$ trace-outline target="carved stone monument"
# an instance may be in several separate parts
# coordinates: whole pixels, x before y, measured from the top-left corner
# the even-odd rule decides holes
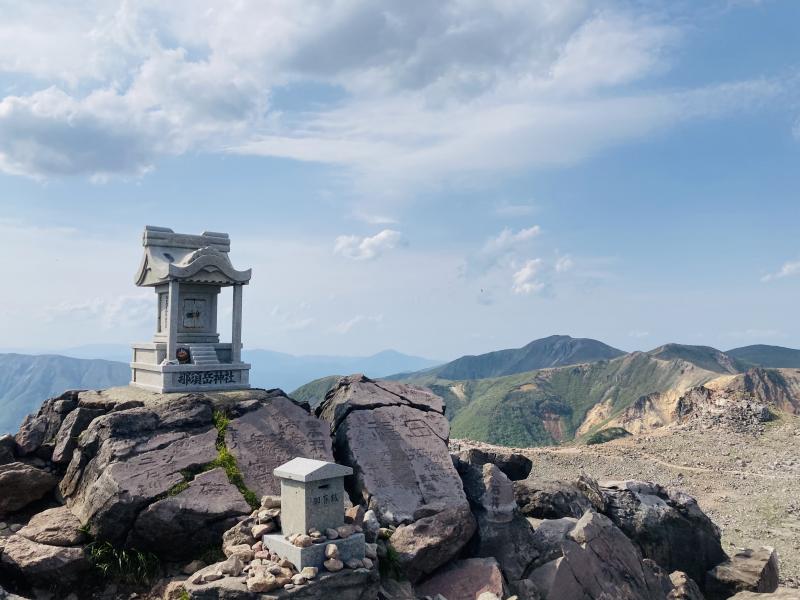
[[[363,533],[350,533],[345,537],[338,537],[344,529],[344,477],[353,474],[352,468],[334,463],[304,458],[296,458],[275,469],[274,474],[281,482],[281,532],[264,536],[263,545],[267,549],[290,561],[299,569],[309,566],[321,568],[326,558],[326,547],[330,544],[337,545],[339,558],[345,562],[350,559],[363,559],[365,555],[365,537]],[[289,541],[293,536],[304,535],[315,530],[323,535],[316,542],[304,547],[298,546]],[[325,538],[326,532],[338,529],[337,537],[332,539]]]
[[[241,361],[242,287],[250,282],[251,270],[241,271],[235,269],[228,256],[231,242],[227,233],[204,232],[200,235],[179,234],[168,228],[147,226],[143,235],[144,256],[136,276],[136,286],[152,287],[157,294],[156,332],[151,343],[133,344],[132,385],[159,392],[249,389],[249,365]],[[231,287],[233,291],[232,333],[230,345],[221,343],[217,327],[217,299],[222,287]]]

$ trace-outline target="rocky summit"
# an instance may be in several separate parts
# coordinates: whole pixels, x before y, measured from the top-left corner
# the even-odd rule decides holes
[[[15,436],[0,437],[0,598],[196,600],[338,599],[535,600],[713,600],[732,597],[791,597],[778,590],[780,559],[771,547],[724,552],[719,528],[687,493],[649,481],[626,479],[597,481],[585,475],[568,481],[543,478],[534,459],[522,452],[463,444],[451,445],[444,400],[431,391],[395,381],[376,381],[359,374],[338,379],[314,410],[277,389],[163,394],[127,387],[95,391],[73,391],[45,401],[38,412],[29,416]],[[281,515],[298,510],[272,471],[298,456],[352,467],[353,474],[345,476],[342,525],[281,535]],[[319,547],[320,566],[302,566],[266,546],[276,535],[299,556]],[[343,552],[356,544],[364,551],[356,557]]]

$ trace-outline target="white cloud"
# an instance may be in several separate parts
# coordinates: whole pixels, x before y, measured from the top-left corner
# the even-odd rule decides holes
[[[484,247],[484,252],[488,254],[493,254],[507,251],[516,247],[538,236],[541,232],[540,226],[536,225],[523,229],[521,229],[515,232],[509,228],[505,228],[495,237],[488,240]]]
[[[472,178],[502,170],[570,164],[614,144],[629,141],[689,119],[722,116],[776,92],[775,84],[761,81],[669,92],[631,91],[631,86],[669,67],[669,52],[681,41],[679,28],[631,6],[625,9],[578,0],[508,0],[489,2],[411,0],[388,5],[367,0],[290,2],[243,0],[225,8],[206,0],[119,2],[88,0],[84,3],[21,3],[4,7],[0,33],[0,71],[18,75],[26,84],[13,96],[0,97],[0,170],[37,177],[141,175],[156,166],[161,157],[195,150],[276,156],[345,166],[356,182],[376,195],[401,194],[398,188]],[[342,99],[307,110],[270,106],[276,90],[308,82],[338,90]]]
[[[370,260],[376,258],[386,251],[397,247],[402,241],[402,234],[397,231],[389,229],[385,229],[371,237],[361,237],[353,235],[343,235],[336,238],[334,246],[334,253],[335,253],[354,260]]]
[[[565,255],[558,258],[555,263],[554,268],[557,273],[562,273],[566,272],[570,270],[574,267],[574,261],[569,255]]]
[[[544,283],[537,279],[543,264],[542,259],[531,259],[526,261],[519,270],[515,271],[512,278],[513,282],[512,289],[515,294],[533,294],[541,292],[545,287]]]
[[[333,327],[333,332],[340,334],[347,334],[356,326],[362,323],[381,323],[384,316],[379,314],[374,316],[357,315],[346,321],[340,323]]]
[[[762,282],[767,282],[795,275],[800,275],[800,261],[791,261],[783,264],[780,270],[774,273],[768,274],[762,277]]]
[[[111,329],[148,323],[152,323],[155,317],[155,295],[142,293],[133,295],[98,298],[83,302],[63,302],[43,308],[45,319],[50,322],[65,320],[88,321],[99,324],[105,329]]]

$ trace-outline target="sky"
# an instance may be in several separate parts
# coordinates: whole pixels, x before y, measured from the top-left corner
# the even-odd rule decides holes
[[[366,355],[388,348],[441,360],[520,345],[552,333],[595,338],[625,350],[647,350],[667,342],[710,345],[723,349],[758,343],[800,347],[800,35],[800,3],[795,0],[408,0],[95,2],[0,0],[0,236],[3,240],[0,349],[35,350],[150,340],[155,324],[155,293],[134,286],[144,225],[166,226],[180,232],[225,231],[231,235],[233,265],[254,270],[244,294],[244,345],[298,354]],[[230,295],[223,292],[221,336],[229,338]]]

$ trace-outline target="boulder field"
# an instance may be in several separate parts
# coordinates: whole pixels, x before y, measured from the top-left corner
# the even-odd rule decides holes
[[[0,437],[0,598],[131,598],[179,600],[355,599],[517,600],[713,600],[734,597],[790,597],[777,590],[778,558],[771,548],[744,550],[729,558],[722,549],[719,530],[687,494],[644,481],[597,482],[585,477],[573,482],[539,481],[535,464],[520,454],[462,446],[449,451],[449,428],[442,399],[425,389],[355,375],[339,379],[314,412],[277,389],[163,395],[126,387],[97,391],[72,391],[44,402],[40,410],[26,419],[16,435]],[[323,569],[300,569],[264,548],[259,537],[280,527],[280,486],[272,469],[298,456],[336,462],[353,467],[354,474],[346,479],[346,525],[336,530],[299,535],[291,544],[312,544],[363,532],[368,550],[364,560],[339,561],[334,544]]]

